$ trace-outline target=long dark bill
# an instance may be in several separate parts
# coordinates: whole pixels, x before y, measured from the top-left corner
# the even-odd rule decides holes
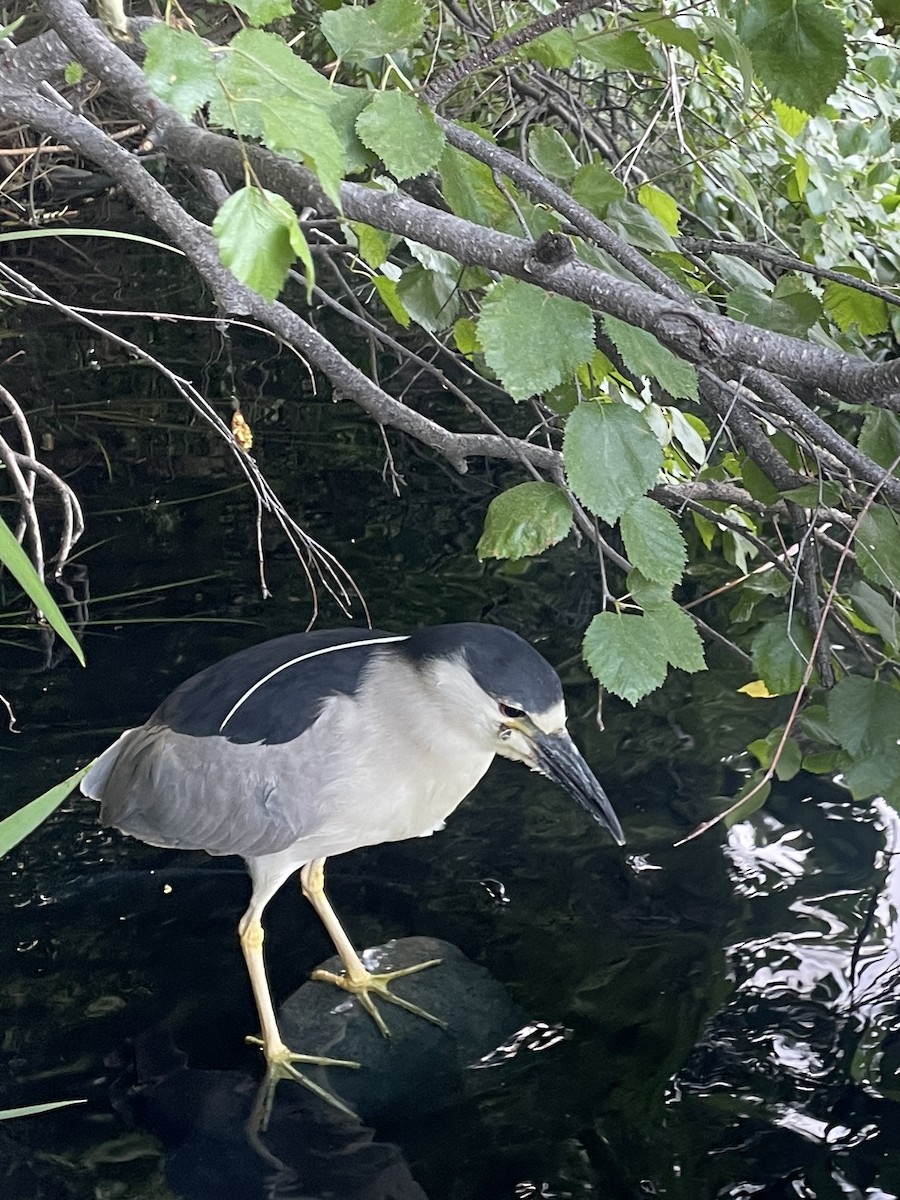
[[[547,734],[537,731],[531,739],[536,755],[536,763],[540,771],[567,790],[590,815],[609,832],[618,845],[625,844],[624,832],[610,802],[603,789],[572,740],[567,735]]]

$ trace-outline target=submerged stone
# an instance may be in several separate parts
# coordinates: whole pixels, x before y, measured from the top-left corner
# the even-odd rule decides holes
[[[400,1120],[441,1111],[482,1087],[480,1075],[493,1075],[473,1068],[519,1029],[525,1018],[501,984],[449,942],[427,937],[408,937],[365,951],[360,957],[373,973],[397,970],[439,957],[441,964],[396,980],[390,990],[448,1024],[446,1030],[393,1004],[374,998],[392,1036],[385,1038],[355,997],[330,983],[311,980],[300,987],[280,1008],[279,1023],[284,1042],[303,1053],[358,1061],[360,1070],[299,1066],[304,1073],[344,1101],[366,1121]],[[321,964],[321,969],[340,973],[341,962],[336,956]],[[276,1095],[275,1106],[287,1090],[283,1084]]]

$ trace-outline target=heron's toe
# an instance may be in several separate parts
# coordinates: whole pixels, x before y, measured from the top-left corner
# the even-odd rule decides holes
[[[344,1067],[358,1069],[361,1064],[357,1062],[303,1054],[292,1051],[284,1044],[268,1045],[260,1038],[248,1036],[246,1042],[260,1047],[265,1055],[267,1067],[265,1076],[250,1122],[264,1132],[270,1116],[277,1084],[283,1080],[291,1080],[300,1084],[343,1113],[355,1119],[357,1114],[333,1094],[306,1076],[296,1067],[296,1063],[332,1067]]]
[[[356,996],[362,1006],[373,1019],[383,1036],[390,1037],[390,1032],[374,1002],[374,996],[401,1008],[434,1024],[443,1029],[447,1028],[448,1023],[389,990],[393,981],[440,964],[440,958],[428,961],[392,971],[377,973],[366,972],[358,977],[348,973],[338,974],[320,969],[312,972],[312,979],[331,983]]]

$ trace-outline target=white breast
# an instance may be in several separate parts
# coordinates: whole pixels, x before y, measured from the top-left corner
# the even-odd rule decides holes
[[[302,862],[367,846],[425,836],[436,831],[485,774],[495,756],[488,743],[463,721],[449,719],[443,698],[433,699],[421,685],[412,668],[392,660],[389,670],[381,671],[376,661],[356,697],[338,696],[329,699],[310,737],[309,799],[313,799],[317,817],[306,835],[287,852]]]

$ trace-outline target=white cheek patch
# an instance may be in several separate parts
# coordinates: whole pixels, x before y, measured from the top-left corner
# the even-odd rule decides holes
[[[535,712],[530,715],[534,723],[543,733],[557,733],[565,729],[567,716],[564,701],[560,700],[550,708],[542,712]]]

